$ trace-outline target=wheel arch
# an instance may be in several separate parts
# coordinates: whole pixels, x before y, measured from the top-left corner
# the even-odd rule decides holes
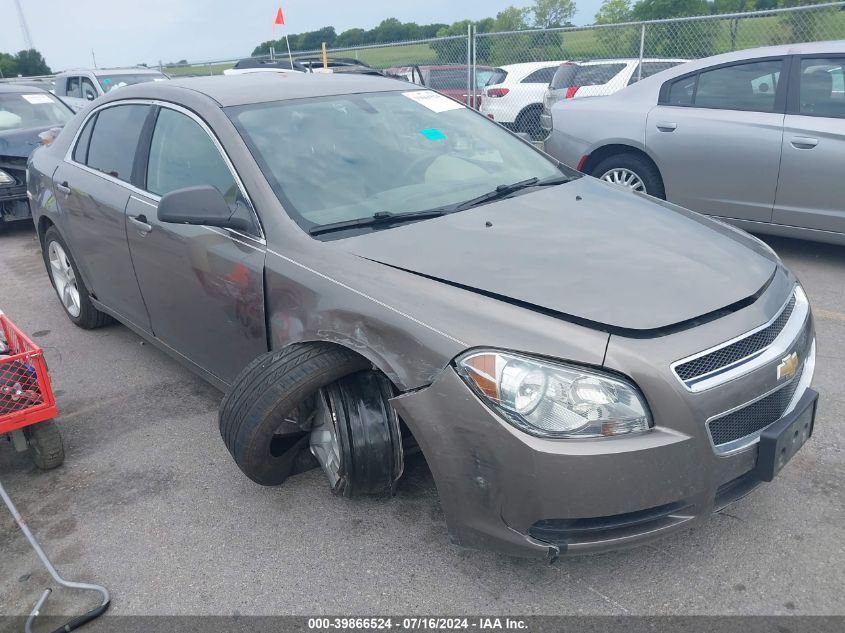
[[[609,157],[620,154],[633,154],[641,157],[647,160],[653,165],[660,175],[662,180],[662,171],[656,161],[645,148],[633,144],[622,142],[614,142],[605,144],[593,150],[589,153],[581,166],[581,171],[586,174],[592,175],[592,170],[604,160]]]

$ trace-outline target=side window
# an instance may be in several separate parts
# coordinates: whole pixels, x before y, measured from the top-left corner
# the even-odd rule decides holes
[[[765,112],[774,112],[777,84],[783,64],[782,60],[774,60],[735,65],[702,72],[699,76],[693,104],[698,107]]]
[[[109,107],[99,111],[91,136],[86,164],[90,167],[127,182],[131,182],[132,170],[141,131],[149,111],[149,106],[132,104]]]
[[[97,98],[98,94],[96,89],[91,80],[86,77],[83,77],[81,87],[82,97],[88,100],[93,100]]]
[[[233,176],[215,144],[203,128],[190,117],[169,108],[162,108],[159,112],[152,138],[147,169],[146,189],[153,193],[163,195],[175,190],[193,186],[210,185],[218,189],[230,205],[234,207],[239,195],[239,189]]]
[[[799,90],[799,113],[806,115],[840,118],[845,118],[845,73],[843,69],[845,65],[845,58],[806,58],[801,60],[801,70]]]
[[[71,77],[66,77],[66,96],[71,97],[77,98],[81,98],[81,90],[80,77],[76,76]]]
[[[544,68],[534,71],[522,80],[521,83],[536,83],[549,84],[554,76],[558,66],[552,66],[550,67]]]
[[[87,165],[88,151],[90,140],[97,115],[93,115],[88,121],[78,138],[77,143],[73,151],[72,157],[74,161]]]
[[[691,76],[682,78],[671,83],[668,93],[667,101],[668,105],[683,106],[687,106],[692,105],[698,75]]]

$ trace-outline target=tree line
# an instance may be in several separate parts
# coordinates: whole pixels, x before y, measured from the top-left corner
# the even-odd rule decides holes
[[[21,76],[25,77],[51,74],[51,69],[46,63],[40,52],[34,49],[29,49],[20,51],[16,54],[11,54],[0,52],[0,78],[7,78]]]
[[[403,22],[395,18],[388,18],[372,29],[352,28],[338,34],[332,25],[317,30],[289,35],[291,49],[297,51],[318,50],[324,42],[330,48],[341,48],[461,35],[466,33],[468,24],[474,24],[477,33],[489,33],[541,29],[570,26],[577,9],[575,0],[536,0],[532,6],[523,8],[511,6],[501,11],[495,16],[476,21],[462,20],[449,24],[434,23],[421,25],[414,22]],[[822,3],[829,0],[604,0],[595,17],[595,24],[612,24],[633,21],[645,21],[669,18],[744,12]],[[286,50],[285,38],[263,42],[253,49],[252,56],[267,55],[272,47],[279,53]],[[734,39],[738,21],[732,23]]]

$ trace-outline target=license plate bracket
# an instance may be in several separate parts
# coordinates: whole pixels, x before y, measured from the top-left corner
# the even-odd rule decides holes
[[[759,479],[767,482],[771,481],[806,442],[813,433],[818,397],[818,393],[811,389],[807,389],[794,410],[764,430],[760,437],[756,470],[756,474]]]

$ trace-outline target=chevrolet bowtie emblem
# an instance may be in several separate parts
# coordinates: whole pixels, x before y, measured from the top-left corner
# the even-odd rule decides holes
[[[799,365],[799,356],[794,352],[783,358],[777,368],[777,379],[780,380],[793,377],[795,375]]]

